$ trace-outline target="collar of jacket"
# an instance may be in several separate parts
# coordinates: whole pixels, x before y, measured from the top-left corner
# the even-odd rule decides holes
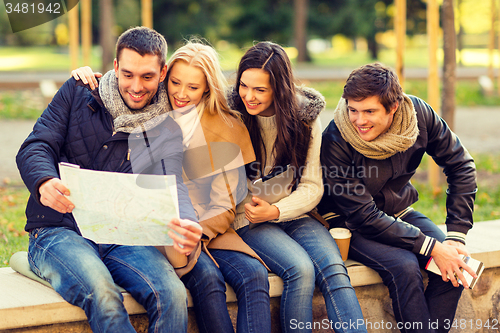
[[[319,92],[312,88],[308,87],[301,85],[303,86],[296,86],[296,90],[297,92],[296,96],[299,107],[299,115],[300,119],[310,124],[316,119],[322,110],[324,110],[326,103],[324,98]],[[226,94],[229,107],[234,110],[238,110],[236,107],[237,103],[236,102],[239,97],[238,92],[232,87],[228,89]]]

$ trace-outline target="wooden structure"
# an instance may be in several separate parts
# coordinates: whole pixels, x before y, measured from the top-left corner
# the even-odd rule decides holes
[[[439,115],[440,111],[440,90],[439,85],[438,62],[437,55],[438,47],[439,25],[439,7],[436,0],[427,0],[427,25],[428,47],[429,64],[428,65],[428,77],[427,81],[428,85],[428,95],[427,102]],[[432,159],[429,159],[429,165],[428,178],[434,194],[440,193],[439,181],[440,183],[440,169]]]
[[[404,91],[405,76],[404,75],[404,56],[406,33],[406,0],[395,0],[396,8],[395,26],[396,44],[396,72],[398,76],[401,85]]]
[[[79,61],[80,37],[80,26],[79,11],[81,16],[81,38],[83,61],[83,66],[88,65],[89,67],[91,63],[92,41],[92,25],[91,4],[91,0],[80,0],[68,13],[69,39],[70,62],[71,70],[80,67]],[[141,0],[141,13],[142,25],[153,29],[153,17],[152,0]]]
[[[141,13],[142,25],[146,27],[153,28],[153,17],[152,0],[141,0]]]

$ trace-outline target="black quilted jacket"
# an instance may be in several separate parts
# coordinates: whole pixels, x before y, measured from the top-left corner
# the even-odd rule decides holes
[[[150,146],[146,147],[143,135],[138,135],[119,132],[114,135],[112,118],[98,97],[93,97],[88,88],[78,84],[71,77],[60,89],[37,121],[31,133],[22,145],[16,157],[17,165],[23,180],[31,194],[26,209],[27,224],[24,230],[28,231],[34,228],[48,226],[63,226],[79,231],[72,214],[63,214],[40,204],[39,186],[45,181],[55,177],[59,178],[58,162],[69,162],[86,169],[117,172],[132,173],[132,165],[128,156],[145,156],[136,160],[147,162],[134,166],[134,173],[171,174],[177,177],[180,217],[197,221],[187,190],[182,181],[182,133],[178,125],[169,116],[154,129],[147,132]],[[149,163],[150,152],[157,162]]]

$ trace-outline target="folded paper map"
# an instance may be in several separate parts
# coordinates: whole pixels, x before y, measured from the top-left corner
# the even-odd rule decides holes
[[[59,166],[62,183],[70,190],[69,200],[75,205],[73,215],[83,236],[97,243],[131,245],[149,245],[153,246],[172,245],[174,241],[167,235],[170,228],[166,226],[172,218],[179,218],[179,213],[176,180],[174,175],[152,175],[132,174],[98,171],[82,169],[75,165],[60,162]]]

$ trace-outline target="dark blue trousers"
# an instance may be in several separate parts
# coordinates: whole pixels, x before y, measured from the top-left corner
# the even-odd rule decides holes
[[[429,258],[413,252],[367,239],[354,230],[351,240],[349,257],[377,271],[388,288],[392,302],[395,318],[398,323],[401,332],[448,332],[453,322],[456,310],[463,288],[462,286],[454,287],[451,282],[444,282],[441,276],[428,272],[428,284],[425,288],[423,278],[420,269],[424,268]],[[444,233],[427,217],[415,210],[403,217],[403,220],[419,228],[424,234],[435,238],[441,242],[445,239]],[[438,329],[434,329],[437,325]]]

